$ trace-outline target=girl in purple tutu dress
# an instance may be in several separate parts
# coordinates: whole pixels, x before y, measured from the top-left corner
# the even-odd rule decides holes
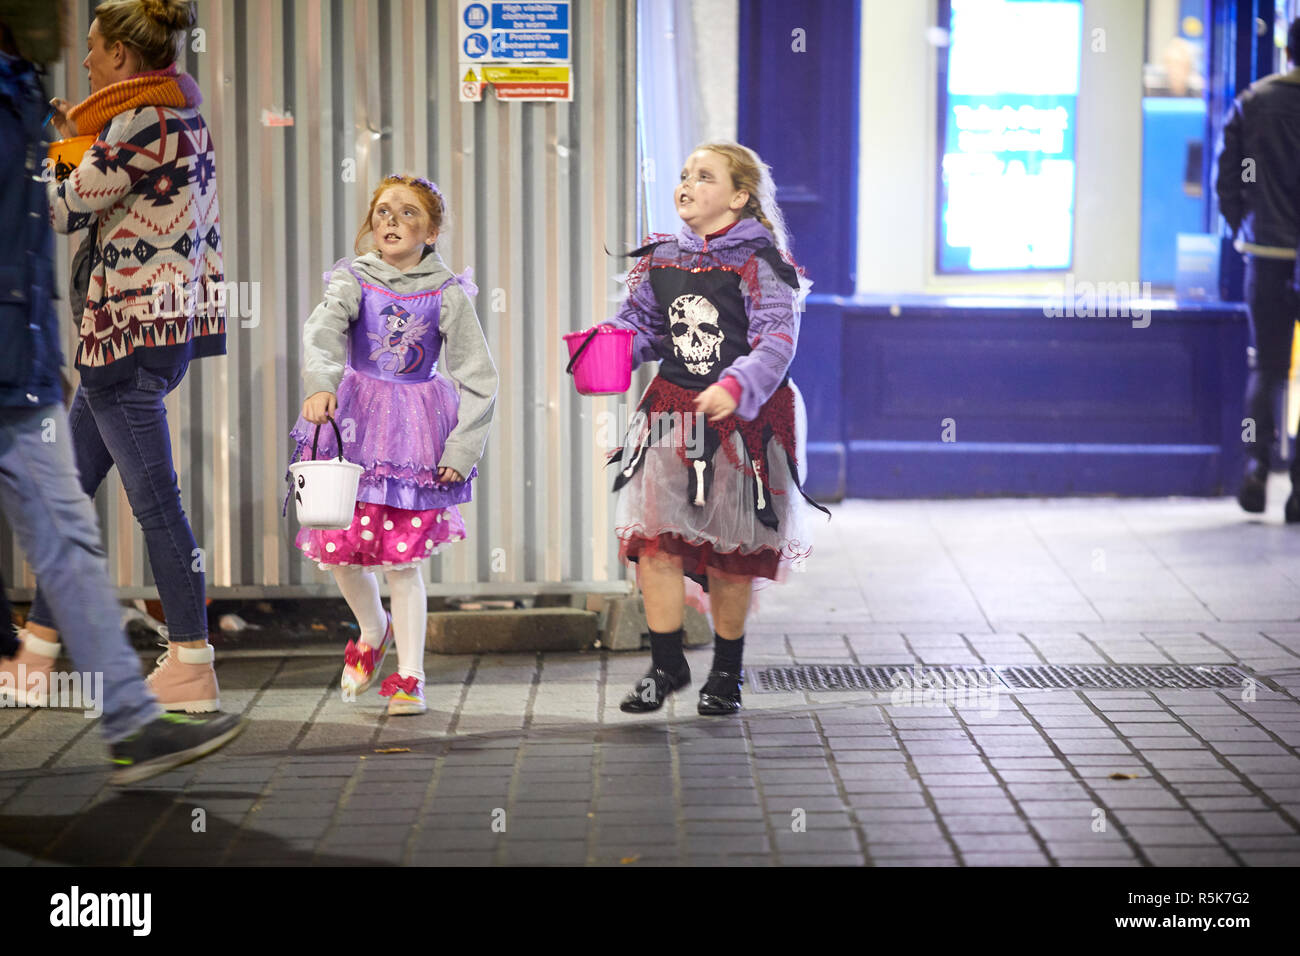
[[[360,626],[359,640],[347,643],[341,687],[350,700],[371,686],[391,645],[396,644],[399,669],[380,686],[390,715],[425,712],[423,661],[427,606],[422,563],[446,544],[466,538],[457,504],[471,500],[471,487],[490,427],[499,379],[469,296],[478,294],[469,270],[453,276],[435,249],[446,207],[437,185],[418,177],[388,176],[376,189],[354,247],[359,257],[338,262],[327,277],[325,296],[304,327],[304,387],[308,397],[292,433],[300,457],[308,457],[318,427],[333,417],[341,430],[344,458],[363,467],[352,524],[342,531],[300,529],[295,543],[310,558],[331,571]],[[319,428],[318,459],[338,454],[333,427]],[[391,593],[391,614],[384,613],[374,569],[383,568]]]

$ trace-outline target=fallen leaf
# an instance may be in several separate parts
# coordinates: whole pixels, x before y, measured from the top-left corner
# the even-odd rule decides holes
[[[315,631],[323,631],[327,629],[324,624],[316,623],[311,624],[311,629]]]
[[[393,747],[391,748],[375,749],[374,753],[385,754],[411,752],[410,748],[402,747]]]
[[[1116,772],[1109,775],[1109,779],[1121,780],[1132,779],[1136,779],[1138,778],[1136,774],[1129,774],[1118,772]]]
[[[620,859],[620,863],[624,864],[629,863],[635,862],[641,858],[639,854],[635,855],[624,857]]]

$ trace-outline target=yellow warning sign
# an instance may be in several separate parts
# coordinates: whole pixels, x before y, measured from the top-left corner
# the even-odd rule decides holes
[[[466,74],[462,81],[463,82],[477,82],[477,78],[473,70],[469,69]]]
[[[485,66],[483,68],[485,82],[491,83],[510,82],[555,82],[568,83],[570,78],[570,66],[541,67],[505,66]]]

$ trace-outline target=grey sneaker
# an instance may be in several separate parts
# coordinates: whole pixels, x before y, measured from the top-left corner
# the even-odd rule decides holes
[[[223,714],[211,717],[194,717],[177,713],[165,713],[129,737],[110,746],[111,759],[118,769],[110,775],[109,783],[118,786],[139,782],[212,753],[233,739],[245,728],[247,721],[238,715]]]

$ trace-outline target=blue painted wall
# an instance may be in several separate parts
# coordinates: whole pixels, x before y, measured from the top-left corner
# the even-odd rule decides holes
[[[1042,301],[973,306],[936,297],[853,296],[856,230],[858,25],[855,0],[802,0],[798,4],[740,0],[739,136],[771,165],[799,259],[816,283],[805,313],[793,372],[809,410],[809,491],[820,497],[905,497],[1031,494],[1213,495],[1234,492],[1242,464],[1240,429],[1246,331],[1240,306],[1191,307],[1154,313],[1149,328],[1133,329],[1130,318],[1048,318]],[[953,419],[957,442],[941,440],[945,418]],[[794,52],[801,29],[807,52]]]
[[[757,150],[772,168],[780,205],[792,237],[794,255],[814,282],[791,373],[808,406],[809,474],[813,493],[836,499],[844,494],[843,393],[840,313],[831,303],[855,289],[857,181],[859,3],[855,0],[801,0],[797,2],[739,0],[739,140]]]
[[[1245,352],[1245,327],[1235,307],[1154,312],[1148,327],[1135,329],[1130,318],[1047,317],[1041,302],[972,308],[920,297],[898,302],[860,298],[844,307],[843,359],[862,385],[845,391],[846,493],[863,497],[909,497],[1026,494],[1214,495],[1227,493],[1242,466],[1240,430],[1244,361],[1224,361]]]

